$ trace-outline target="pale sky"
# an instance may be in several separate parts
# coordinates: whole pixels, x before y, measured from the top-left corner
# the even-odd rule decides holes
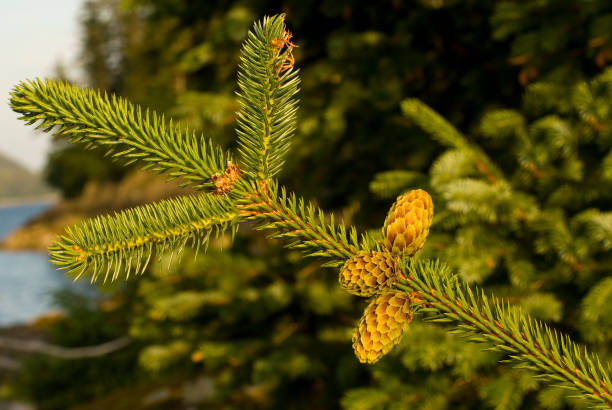
[[[0,0],[0,151],[32,170],[38,171],[42,169],[50,143],[50,136],[41,132],[34,132],[32,127],[26,127],[8,107],[9,93],[15,84],[22,80],[38,77],[48,77],[53,75],[56,64],[61,61],[69,69],[69,74],[78,75],[76,64],[80,39],[78,20],[82,0]]]

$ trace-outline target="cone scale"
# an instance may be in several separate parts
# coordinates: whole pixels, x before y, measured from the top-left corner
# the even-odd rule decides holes
[[[412,319],[411,302],[407,294],[400,292],[388,292],[379,295],[370,302],[363,315],[353,335],[353,349],[358,360],[363,363],[374,363],[387,353],[400,341],[403,334],[407,329]]]
[[[352,258],[347,260],[341,269],[339,277],[340,286],[349,293],[364,297],[369,297],[379,293],[393,285],[397,279],[397,263],[395,258],[387,252],[377,252],[361,252]]]

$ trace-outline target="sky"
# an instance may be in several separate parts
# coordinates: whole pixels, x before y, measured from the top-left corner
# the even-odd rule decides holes
[[[0,0],[0,151],[33,171],[40,171],[44,165],[46,156],[50,146],[50,136],[41,132],[33,131],[33,127],[26,127],[8,107],[8,98],[10,90],[20,81],[32,78],[53,76],[55,66],[60,61],[68,68],[69,76],[78,75],[78,70],[72,68],[76,66],[80,37],[78,23],[78,17],[83,0]]]

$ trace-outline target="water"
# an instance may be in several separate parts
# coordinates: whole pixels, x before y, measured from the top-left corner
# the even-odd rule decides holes
[[[42,203],[40,204],[30,204],[5,207],[0,207],[0,239],[4,238],[8,233],[15,229],[46,209],[50,206],[48,203]]]
[[[53,292],[69,286],[74,290],[84,290],[84,286],[75,286],[71,279],[56,269],[48,260],[48,255],[43,252],[14,252],[0,251],[0,326],[27,322],[46,312],[57,308],[53,303]],[[11,231],[24,223],[29,219],[47,208],[49,204],[31,204],[18,206],[0,208],[0,238],[4,237]]]

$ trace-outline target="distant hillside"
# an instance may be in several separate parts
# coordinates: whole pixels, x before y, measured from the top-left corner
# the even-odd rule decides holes
[[[41,176],[30,171],[25,168],[5,155],[0,152],[0,201],[4,199],[14,199],[32,197],[51,192],[50,188],[46,186]]]

